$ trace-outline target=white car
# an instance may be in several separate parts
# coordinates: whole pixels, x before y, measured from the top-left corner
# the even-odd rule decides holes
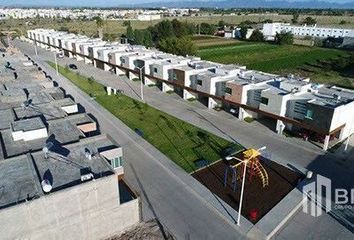
[[[64,58],[64,53],[62,52],[58,53],[57,52],[57,57],[60,58]]]

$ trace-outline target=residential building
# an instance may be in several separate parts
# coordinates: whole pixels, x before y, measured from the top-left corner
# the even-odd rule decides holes
[[[233,65],[226,65],[202,60],[195,57],[184,57],[168,54],[152,49],[147,49],[142,46],[133,46],[126,44],[110,44],[98,39],[80,42],[74,48],[80,48],[80,55],[88,62],[96,61],[95,66],[103,69],[112,71],[119,75],[126,74],[130,79],[139,78],[141,73],[144,84],[155,84],[163,91],[174,91],[185,99],[196,98],[210,108],[222,107],[240,119],[251,118],[260,119],[264,122],[268,122],[270,127],[280,134],[285,130],[298,131],[307,131],[309,135],[317,135],[316,139],[323,143],[323,148],[327,150],[330,140],[335,139],[341,141],[354,133],[352,111],[354,111],[354,103],[353,91],[346,89],[316,84],[305,78],[291,76],[281,76],[253,70],[247,70],[245,66]],[[51,30],[40,29],[28,31],[29,41],[43,41],[43,35],[50,39],[54,36],[70,41],[74,44],[73,36],[68,37]],[[17,98],[25,98],[24,93],[19,90],[12,90],[5,88],[0,98],[10,101]],[[39,98],[48,101],[50,100],[43,95],[32,99]],[[61,49],[61,39],[58,39],[58,45]],[[80,40],[80,35],[75,37]]]
[[[37,67],[19,52],[7,55],[0,60],[0,173],[1,182],[0,225],[7,231],[2,231],[2,239],[32,239],[55,238],[90,239],[105,239],[119,233],[136,224],[140,221],[139,198],[132,192],[124,181],[123,150],[109,135],[101,134],[95,121],[85,112],[79,112],[77,103],[66,95],[63,89],[55,85],[49,76]],[[16,70],[18,77],[14,77],[12,71],[8,71],[5,66],[7,62]]]

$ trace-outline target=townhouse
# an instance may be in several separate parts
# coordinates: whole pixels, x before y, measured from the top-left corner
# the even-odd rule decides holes
[[[181,83],[177,81],[176,77],[173,73],[173,69],[177,67],[187,66],[190,61],[195,60],[200,60],[200,58],[188,57],[184,57],[167,54],[163,55],[161,53],[158,57],[163,60],[161,61],[156,61],[151,64],[149,68],[150,76],[166,80],[172,83],[181,84]],[[173,90],[177,93],[182,96],[183,95],[182,91],[184,90],[180,87],[175,85],[173,86],[170,85],[165,82],[161,82],[159,88],[164,92]]]
[[[199,92],[205,93],[209,95],[223,97],[225,94],[226,83],[235,77],[240,74],[241,71],[246,69],[246,66],[228,65],[221,65],[216,68],[213,68],[207,71],[205,71],[197,75],[196,82],[197,80],[196,89]],[[223,102],[219,102],[211,97],[205,96],[207,97],[199,96],[199,99],[204,101],[208,108],[213,108],[217,106],[221,106]]]
[[[97,49],[97,54],[96,67],[100,68],[106,71],[113,71],[114,73],[114,67],[110,64],[109,63],[110,57],[110,53],[117,51],[124,51],[126,50],[128,45],[126,44],[122,44],[114,43]]]
[[[129,69],[135,70],[139,72],[144,71],[143,66],[145,69],[144,65],[140,66],[136,63],[138,63],[138,59],[140,59],[153,56],[155,52],[144,48],[140,48],[138,52],[134,49],[129,49],[129,54],[125,54],[120,57],[120,66],[124,68]],[[139,74],[141,73],[128,72],[128,77],[131,81],[132,80],[136,78],[140,78]]]
[[[297,132],[304,132],[308,135],[316,135],[316,139],[323,144],[324,149],[328,148],[330,140],[335,139],[341,141],[353,134],[354,130],[354,93],[350,90],[311,83],[309,79],[290,76],[281,76],[253,70],[247,70],[245,66],[233,65],[226,65],[202,60],[197,57],[183,57],[164,53],[154,49],[148,49],[142,46],[133,46],[128,44],[108,43],[99,39],[89,39],[79,36],[49,30],[39,29],[28,31],[29,41],[37,41],[44,44],[51,44],[58,49],[63,48],[72,53],[69,57],[75,57],[75,52],[77,60],[84,59],[88,63],[107,71],[111,71],[118,75],[126,75],[131,81],[135,78],[141,78],[144,84],[156,84],[163,91],[174,91],[184,99],[196,98],[209,108],[221,107],[241,119],[249,118],[260,119],[281,135],[286,130]]]

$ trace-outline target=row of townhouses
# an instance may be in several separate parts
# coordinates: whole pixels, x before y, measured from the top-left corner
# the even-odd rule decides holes
[[[311,26],[305,25],[299,26],[301,25],[292,25],[289,23],[282,23],[276,22],[278,23],[269,23],[263,24],[262,30],[266,40],[273,40],[276,34],[282,32],[290,32],[296,36],[303,37],[307,36],[321,38],[333,37],[335,38],[354,37],[354,29],[347,29],[335,27],[319,27],[316,25]]]
[[[319,142],[323,143],[323,148],[327,149],[331,140],[341,141],[349,137],[354,132],[354,91],[342,88],[313,83],[308,79],[295,76],[281,76],[248,69],[244,66],[236,65],[226,65],[202,60],[197,57],[182,57],[161,52],[155,49],[148,49],[142,46],[136,46],[125,44],[106,42],[99,39],[90,39],[84,36],[44,29],[28,30],[28,41],[33,42],[37,45],[52,51],[61,52],[67,56],[95,66],[118,75],[127,75],[130,79],[139,78],[140,72],[143,77],[144,84],[155,84],[163,91],[174,91],[185,99],[196,98],[210,108],[223,108],[241,119],[250,118],[266,118],[274,125],[274,129],[281,135],[285,129],[290,131],[305,132],[309,135],[315,135]]]
[[[122,163],[123,159],[123,148],[109,136],[100,132],[97,122],[92,115],[79,108],[79,104],[66,94],[37,63],[20,53],[13,53],[5,52],[0,59],[0,176],[1,180],[0,213],[1,239],[105,239],[137,224],[140,220],[139,198],[133,194],[123,178],[124,171]]]

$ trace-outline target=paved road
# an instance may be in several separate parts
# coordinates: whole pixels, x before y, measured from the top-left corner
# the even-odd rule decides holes
[[[173,164],[170,160],[132,131],[120,121],[90,98],[68,80],[61,76],[56,76],[54,70],[47,65],[40,56],[36,57],[33,56],[58,83],[63,88],[74,97],[76,102],[80,103],[88,113],[92,113],[99,123],[102,132],[107,133],[123,147],[124,154],[126,161],[124,165],[126,175],[125,176],[129,184],[140,193],[142,200],[144,219],[156,218],[179,239],[244,239],[243,235],[237,230],[235,226],[226,221],[218,212],[207,203],[186,184],[191,180],[195,182],[193,178],[178,167]],[[23,48],[23,52],[29,55],[35,55],[31,50]],[[183,177],[186,181],[182,181]]]
[[[249,124],[241,121],[237,121],[234,117],[224,112],[217,112],[207,109],[202,105],[196,102],[191,103],[185,101],[174,95],[169,95],[161,92],[154,88],[144,87],[144,93],[145,101],[149,104],[157,108],[181,119],[191,123],[225,138],[236,141],[247,147],[260,147],[266,144],[267,148],[272,154],[272,158],[286,165],[291,166],[302,171],[309,169],[328,177],[332,179],[334,185],[348,188],[353,185],[352,175],[354,171],[352,162],[347,160],[345,161],[336,155],[326,153],[315,146],[297,139],[289,139],[269,131],[267,128],[256,123]],[[309,231],[320,222],[323,229],[330,229],[334,232],[341,232],[343,236],[351,236],[350,232],[328,215],[324,215],[319,219],[306,216],[302,213],[298,213],[294,218],[278,235],[278,238],[289,238],[296,232],[304,232]],[[124,90],[127,95],[139,99],[140,95],[139,83],[130,81],[123,77],[119,77],[74,60],[65,58],[60,60],[60,64],[75,63],[81,72],[88,76],[93,76],[97,80],[104,84]],[[41,51],[41,57],[53,60],[53,54],[47,52]],[[321,237],[326,236],[324,232],[316,232],[312,237]],[[300,219],[307,219],[307,225],[298,224]]]

